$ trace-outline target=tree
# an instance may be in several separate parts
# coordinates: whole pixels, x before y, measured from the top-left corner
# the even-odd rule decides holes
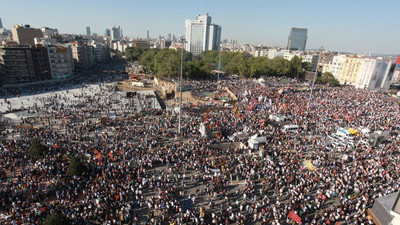
[[[328,72],[326,72],[322,74],[320,78],[319,76],[317,79],[317,81],[322,83],[329,84],[332,86],[340,86],[340,82],[334,77],[332,73]]]
[[[131,47],[127,47],[125,50],[125,55],[127,60],[131,62],[132,62],[136,61],[140,59],[144,51],[144,49],[142,48]]]
[[[48,151],[48,147],[40,143],[41,142],[37,139],[32,139],[31,144],[31,146],[29,150],[28,149],[28,154],[34,157],[39,157],[45,155]]]
[[[70,225],[72,224],[71,220],[66,217],[65,215],[61,214],[54,214],[49,216],[44,220],[43,225]]]
[[[158,52],[158,50],[154,49],[147,49],[142,55],[140,59],[139,63],[145,67],[145,71],[149,73],[154,72],[155,68],[154,64],[155,60],[154,59]]]
[[[70,163],[68,168],[67,173],[69,176],[81,176],[87,170],[86,166],[82,163],[80,159],[76,157],[72,157],[70,160]]]
[[[163,49],[156,54],[154,58],[154,69],[157,77],[173,77],[178,75],[180,70],[180,58],[175,50],[169,49]]]

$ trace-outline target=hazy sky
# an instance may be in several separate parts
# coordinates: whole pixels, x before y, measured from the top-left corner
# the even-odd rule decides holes
[[[391,0],[256,0],[113,0],[33,0],[0,0],[0,16],[4,27],[10,28],[15,24],[29,24],[33,27],[40,27],[45,26],[59,29],[60,33],[86,34],[86,26],[90,26],[92,33],[104,34],[105,29],[114,25],[120,25],[125,36],[146,38],[146,31],[150,30],[150,36],[157,39],[159,34],[165,36],[169,33],[179,36],[184,34],[184,20],[189,19],[195,19],[196,15],[208,13],[212,18],[212,22],[222,26],[222,39],[237,39],[239,43],[260,44],[285,47],[291,27],[308,28],[308,34],[307,49],[314,49],[323,46],[328,50],[353,52],[362,53],[367,52],[393,54],[400,54],[400,1]]]

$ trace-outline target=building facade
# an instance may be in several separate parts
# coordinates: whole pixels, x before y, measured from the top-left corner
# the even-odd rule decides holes
[[[11,84],[29,82],[36,81],[35,67],[31,49],[31,46],[27,45],[8,45],[0,47],[0,66],[2,69],[2,81],[0,81],[4,84]]]
[[[134,40],[132,45],[134,46],[132,47],[141,48],[150,48],[150,45],[148,41],[146,40]]]
[[[338,80],[342,84],[346,84],[355,85],[358,79],[358,76],[364,59],[363,58],[354,56],[355,57],[346,57],[343,64],[341,73]]]
[[[49,27],[44,27],[40,29],[42,32],[44,37],[47,38],[51,37],[51,36],[59,34],[58,33],[58,29],[48,28]]]
[[[205,15],[198,15],[195,20],[185,20],[186,35],[186,39],[185,50],[189,51],[195,55],[199,54],[203,51],[212,50],[219,50],[220,47],[221,33],[222,28],[219,25],[211,24],[211,17],[207,14]]]
[[[390,74],[390,70],[392,66],[392,62],[389,60],[385,60],[381,58],[365,58],[360,69],[357,81],[355,84],[356,88],[372,90],[381,90],[388,91],[392,80],[393,74]]]
[[[292,28],[288,39],[287,49],[290,50],[297,50],[304,51],[306,47],[307,38],[307,29],[305,28]]]
[[[34,38],[39,38],[43,37],[43,34],[41,30],[39,29],[32,28],[28,25],[22,26],[17,25],[12,28],[12,32],[13,40],[22,45],[29,45],[34,46]]]
[[[171,41],[163,39],[163,40],[160,41],[160,49],[169,48],[171,45]]]
[[[94,53],[93,46],[89,46],[85,43],[79,42],[73,42],[72,44],[71,42],[72,55],[75,64],[74,65],[75,69],[82,70],[80,69],[85,69],[89,68],[93,66],[95,62],[95,58]]]
[[[48,50],[45,45],[37,45],[30,50],[32,50],[32,54],[34,65],[36,78],[35,80],[37,81],[48,80],[52,79]]]
[[[325,61],[325,63],[323,67],[323,71],[321,72],[330,72],[338,80],[342,71],[343,65],[346,59],[346,55],[337,55],[335,56],[327,57]]]
[[[120,40],[122,37],[122,31],[120,27],[121,26],[116,27],[114,26],[110,28],[110,36],[111,40]]]
[[[56,45],[50,45],[48,46],[47,46],[49,58],[51,74],[52,75],[52,79],[64,79],[72,76],[73,75],[74,67],[74,62],[72,56],[72,50],[70,46]]]
[[[89,26],[87,26],[86,29],[86,34],[87,36],[91,36],[91,31]]]

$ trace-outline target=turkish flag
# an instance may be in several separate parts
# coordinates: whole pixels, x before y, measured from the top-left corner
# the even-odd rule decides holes
[[[400,54],[397,58],[397,59],[395,63],[396,64],[400,64]]]
[[[301,222],[301,217],[297,215],[294,211],[290,211],[288,217],[289,218],[293,219],[294,221],[300,224]]]

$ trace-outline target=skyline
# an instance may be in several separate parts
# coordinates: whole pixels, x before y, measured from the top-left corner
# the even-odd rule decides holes
[[[161,35],[166,37],[168,33],[174,34],[178,37],[185,34],[185,20],[194,18],[199,14],[203,15],[207,13],[212,17],[212,22],[222,26],[222,39],[236,39],[240,43],[254,44],[279,47],[286,47],[291,27],[308,28],[308,37],[306,49],[317,49],[322,46],[328,50],[342,52],[363,53],[392,54],[400,54],[400,44],[395,41],[400,40],[400,33],[396,31],[400,24],[396,16],[400,6],[393,1],[384,2],[370,1],[343,1],[325,2],[313,1],[303,2],[292,0],[282,2],[278,1],[262,1],[254,0],[251,5],[247,2],[222,0],[216,1],[207,0],[199,2],[184,2],[173,0],[166,3],[160,0],[146,1],[134,1],[118,0],[111,2],[103,0],[78,2],[74,1],[67,3],[59,0],[53,1],[40,0],[33,2],[26,2],[22,0],[2,3],[0,14],[4,28],[10,29],[14,24],[28,24],[34,27],[45,27],[57,28],[60,33],[86,34],[86,26],[91,27],[91,33],[104,34],[105,29],[114,25],[121,26],[124,36],[146,38],[148,29],[152,38],[157,38]]]

